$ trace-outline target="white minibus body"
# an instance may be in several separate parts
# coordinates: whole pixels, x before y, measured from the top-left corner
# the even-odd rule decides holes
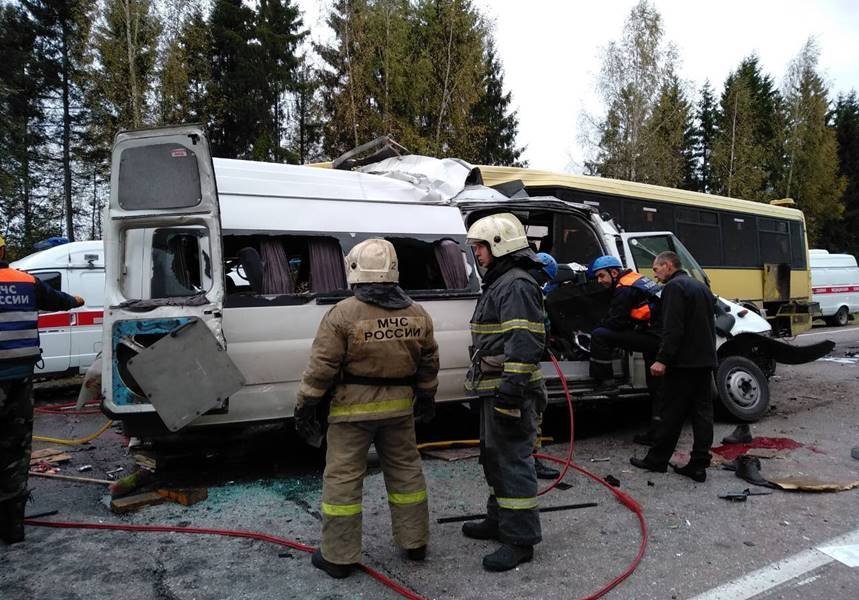
[[[210,158],[202,129],[186,126],[119,133],[114,148],[106,241],[107,267],[102,387],[104,412],[123,422],[129,434],[153,436],[189,428],[284,421],[292,416],[297,388],[321,317],[335,303],[348,295],[343,258],[358,241],[381,236],[396,246],[401,286],[432,315],[440,351],[438,402],[466,401],[463,383],[469,365],[470,319],[480,291],[480,276],[465,241],[468,224],[493,212],[513,212],[521,219],[536,250],[551,251],[560,264],[586,264],[600,254],[613,253],[632,268],[647,268],[660,250],[675,250],[693,275],[706,281],[706,275],[671,232],[621,233],[591,207],[550,197],[510,197],[480,184],[480,171],[458,160],[408,156],[369,165],[361,172]],[[820,349],[799,349],[768,337],[770,326],[760,315],[724,301],[719,346],[727,366],[722,378],[722,400],[738,417],[754,421],[767,409],[767,378],[777,362],[803,362],[818,357]],[[593,392],[586,351],[567,339],[573,331],[590,331],[606,307],[605,291],[568,267],[569,279],[546,299],[553,330],[567,340],[551,347],[576,398],[606,399]],[[640,354],[618,355],[614,365],[622,397],[648,393]],[[548,360],[541,366],[552,401],[564,398],[559,377]]]

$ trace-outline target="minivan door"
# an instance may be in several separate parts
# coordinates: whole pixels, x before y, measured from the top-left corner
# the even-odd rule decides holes
[[[208,410],[225,407],[226,398],[242,385],[234,367],[228,360],[221,322],[224,288],[220,214],[214,169],[206,137],[199,126],[182,126],[118,133],[113,149],[108,225],[105,234],[106,270],[103,358],[104,364],[105,411],[118,415],[156,411],[170,430],[175,432]]]

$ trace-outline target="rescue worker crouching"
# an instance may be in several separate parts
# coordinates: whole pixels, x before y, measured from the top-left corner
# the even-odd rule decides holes
[[[483,568],[492,571],[507,571],[533,558],[533,545],[542,541],[537,499],[537,481],[532,453],[536,436],[536,414],[542,412],[548,400],[539,365],[545,346],[544,307],[540,287],[527,270],[543,267],[529,247],[523,226],[513,214],[501,213],[479,219],[468,229],[467,240],[472,246],[480,266],[486,269],[483,279],[483,290],[471,320],[472,342],[472,364],[466,380],[466,390],[480,399],[480,459],[489,488],[486,520],[464,523],[462,530],[467,537],[478,539],[492,539],[503,543],[499,549],[483,558]]]
[[[25,540],[24,521],[26,499],[29,495],[27,483],[31,450],[33,414],[32,381],[33,370],[41,355],[38,328],[38,310],[63,311],[84,305],[83,298],[57,291],[30,274],[10,267],[6,260],[6,242],[0,236],[0,539],[8,545]]]
[[[427,491],[415,438],[415,420],[428,421],[433,417],[439,360],[431,316],[400,289],[397,259],[393,245],[383,239],[370,239],[356,245],[346,258],[347,279],[355,295],[336,304],[322,320],[313,343],[309,363],[300,380],[294,423],[299,434],[317,447],[321,443],[322,431],[316,407],[331,392],[328,420],[326,465],[323,476],[321,548],[312,555],[312,564],[335,578],[347,577],[360,560],[362,548],[362,491],[369,447],[375,442],[388,494],[394,540],[412,560],[424,560],[429,534]]]
[[[660,342],[660,331],[657,307],[661,290],[656,282],[630,269],[625,269],[617,257],[606,255],[597,258],[591,263],[589,274],[601,285],[612,290],[612,296],[607,314],[591,333],[590,360],[590,375],[597,383],[595,391],[610,394],[617,394],[612,365],[612,353],[615,348],[643,353],[647,380],[652,402],[650,427],[646,433],[636,435],[634,441],[648,445],[653,443],[654,435],[661,417],[661,393],[659,383],[652,376],[649,369],[655,358]]]

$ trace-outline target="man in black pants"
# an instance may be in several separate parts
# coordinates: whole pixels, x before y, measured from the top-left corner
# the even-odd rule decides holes
[[[662,324],[662,340],[650,373],[657,377],[664,376],[662,421],[657,431],[655,444],[643,459],[631,457],[630,462],[636,467],[657,472],[665,472],[675,448],[687,416],[691,417],[693,429],[693,447],[689,463],[683,467],[672,466],[676,472],[699,482],[706,481],[706,469],[710,463],[711,456],[709,452],[713,439],[712,377],[717,365],[714,310],[716,299],[707,286],[691,277],[681,266],[678,256],[672,252],[662,252],[654,258],[653,268],[656,278],[665,283],[661,298]]]

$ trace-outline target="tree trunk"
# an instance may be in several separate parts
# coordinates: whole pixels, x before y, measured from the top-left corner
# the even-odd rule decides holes
[[[62,67],[61,77],[62,81],[63,125],[62,137],[63,151],[63,184],[65,219],[66,230],[69,241],[75,241],[73,205],[72,200],[72,185],[70,151],[70,140],[71,124],[69,90],[70,69],[68,39],[68,22],[66,18],[61,19],[62,27],[62,39],[61,43]]]
[[[132,108],[132,123],[135,128],[140,127],[141,123],[139,105],[138,89],[135,64],[135,46],[137,39],[137,29],[132,34],[130,0],[124,0],[123,5],[125,17],[125,22],[127,49],[130,89]],[[139,14],[135,14],[135,26],[139,18]]]

